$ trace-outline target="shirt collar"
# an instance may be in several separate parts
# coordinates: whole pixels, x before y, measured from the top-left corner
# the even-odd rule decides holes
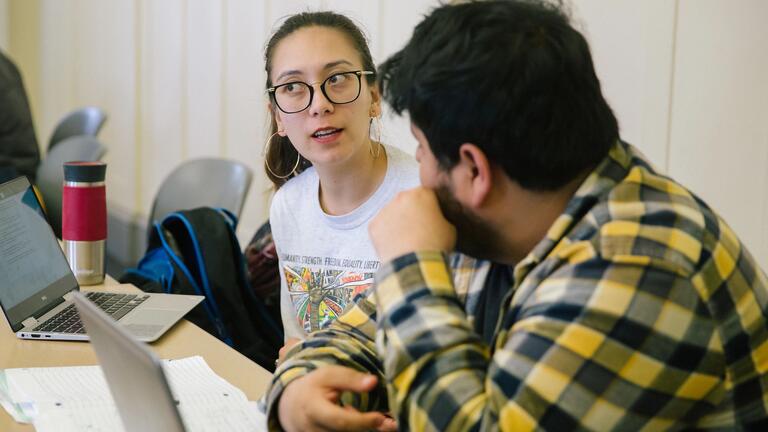
[[[567,205],[565,211],[559,216],[548,230],[546,235],[532,250],[526,257],[515,266],[515,281],[516,285],[521,282],[530,269],[544,260],[558,243],[567,235],[576,223],[583,219],[596,203],[604,199],[617,183],[621,182],[627,175],[632,166],[637,163],[648,164],[631,145],[618,140],[611,148],[608,154],[587,177],[579,187]]]

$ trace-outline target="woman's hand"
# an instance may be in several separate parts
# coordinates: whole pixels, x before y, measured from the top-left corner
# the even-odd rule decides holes
[[[278,366],[283,360],[288,349],[300,342],[301,342],[301,339],[297,338],[288,338],[285,342],[284,346],[280,348],[278,355],[278,359],[275,365]]]

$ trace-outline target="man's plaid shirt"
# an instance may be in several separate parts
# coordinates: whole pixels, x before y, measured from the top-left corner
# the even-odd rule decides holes
[[[426,251],[400,257],[380,269],[375,289],[326,330],[317,332],[289,352],[288,360],[277,370],[269,393],[270,427],[277,427],[275,403],[287,383],[324,364],[338,364],[379,375],[384,386],[367,395],[344,394],[343,401],[364,410],[390,411],[404,430],[655,430],[696,428],[768,430],[768,326],[768,286],[765,275],[731,229],[704,202],[677,183],[656,173],[629,144],[619,143],[584,182],[543,240],[514,269],[514,281],[502,303],[495,338],[489,347],[473,329],[473,319],[487,264],[459,257],[450,262],[443,253]]]

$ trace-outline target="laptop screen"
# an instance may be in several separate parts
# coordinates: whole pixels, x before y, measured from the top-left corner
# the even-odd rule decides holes
[[[38,201],[33,189],[25,177],[21,177],[0,185],[0,303],[14,331],[18,330],[22,327],[21,322],[31,316],[37,317],[62,301],[61,297],[68,292],[77,287],[77,282]]]

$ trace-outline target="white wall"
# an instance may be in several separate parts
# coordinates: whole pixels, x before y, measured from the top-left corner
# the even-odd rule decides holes
[[[270,186],[263,173],[261,153],[266,136],[267,120],[265,109],[263,48],[269,35],[286,16],[304,10],[331,8],[347,13],[357,21],[370,37],[373,55],[378,63],[403,45],[419,17],[436,2],[427,0],[362,2],[353,0],[301,1],[277,1],[228,0],[217,2],[198,0],[116,0],[108,2],[93,0],[36,0],[39,10],[40,43],[38,48],[39,70],[24,72],[25,76],[39,74],[40,97],[32,104],[42,148],[46,145],[56,122],[67,112],[82,105],[96,105],[108,110],[109,118],[100,136],[109,149],[105,159],[108,164],[108,197],[110,210],[129,221],[145,221],[158,186],[172,169],[186,159],[204,156],[220,156],[243,161],[254,170],[255,180],[243,213],[240,231],[247,238],[266,217]],[[411,137],[405,119],[386,117],[383,138],[409,151],[415,148],[415,140]]]
[[[701,196],[727,220],[764,267],[768,269],[768,25],[768,2],[761,0],[741,0],[737,2],[724,2],[717,0],[681,1],[677,29],[676,63],[673,88],[669,156],[669,173]]]
[[[244,239],[266,218],[269,186],[263,174],[261,153],[267,126],[264,95],[263,48],[267,37],[283,17],[299,11],[329,8],[349,14],[368,32],[375,61],[380,62],[405,44],[414,26],[438,0],[223,0],[216,2],[201,0],[0,0],[0,45],[4,3],[39,2],[39,48],[37,70],[25,71],[25,76],[40,77],[32,86],[40,89],[32,102],[41,143],[46,143],[54,124],[65,112],[84,104],[102,105],[111,115],[100,137],[109,147],[109,207],[129,220],[145,220],[156,190],[163,178],[184,159],[207,155],[233,158],[249,164],[256,175],[242,219],[241,234]],[[767,27],[761,24],[768,18],[768,3],[763,0],[739,0],[738,5],[718,0],[574,0],[573,14],[590,43],[603,89],[619,120],[623,138],[641,148],[657,167],[681,180],[722,212],[765,266],[768,262],[768,79]],[[416,145],[408,130],[407,120],[385,114],[384,140],[412,152]]]
[[[573,6],[574,20],[589,41],[598,75],[605,95],[618,118],[622,138],[641,148],[648,158],[661,170],[666,170],[669,120],[669,103],[673,63],[675,0],[614,0],[609,2],[604,0],[578,0]]]

